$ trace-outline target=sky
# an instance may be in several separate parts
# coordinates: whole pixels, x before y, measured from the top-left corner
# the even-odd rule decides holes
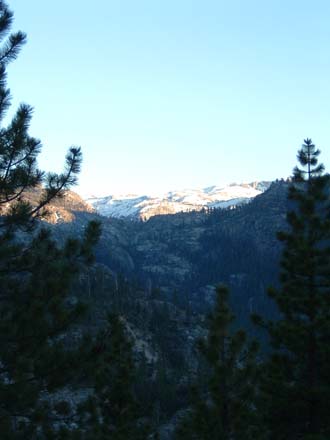
[[[174,190],[289,177],[296,162],[296,153],[305,138],[309,136],[322,151],[320,159],[330,171],[330,2],[326,0],[164,0],[56,0],[12,0],[8,3],[15,15],[13,30],[24,30],[28,35],[28,42],[8,69],[8,83],[13,96],[12,113],[20,102],[25,102],[35,107],[30,133],[43,141],[43,151],[39,159],[40,168],[49,171],[61,171],[67,149],[72,145],[81,145],[84,159],[77,190],[82,196],[133,193],[153,194]]]

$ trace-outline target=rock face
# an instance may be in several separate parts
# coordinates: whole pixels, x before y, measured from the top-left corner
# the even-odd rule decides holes
[[[71,222],[76,219],[74,212],[94,213],[96,211],[88,204],[76,193],[68,190],[64,192],[62,197],[53,200],[47,206],[47,215],[44,220],[51,224],[55,224]],[[29,190],[24,193],[23,200],[27,201],[33,206],[37,206],[38,203],[42,195],[42,188],[40,187]],[[10,203],[8,203],[2,207],[1,215],[5,214],[10,206]]]
[[[51,202],[47,207],[48,214],[47,217],[47,222],[54,224],[71,222],[75,220],[76,218],[75,212],[93,213],[94,209],[82,199],[79,195],[72,191],[66,191],[62,197]],[[39,191],[35,191],[27,194],[27,197],[31,203],[37,203],[37,198],[40,193]]]
[[[200,211],[206,208],[225,208],[237,206],[248,202],[255,197],[263,192],[270,186],[270,182],[256,182],[247,184],[234,184],[223,187],[213,186],[202,189],[188,189],[180,191],[169,192],[164,195],[155,197],[147,196],[130,195],[118,196],[111,195],[99,198],[93,197],[86,199],[86,202],[92,206],[100,214],[108,217],[141,219],[146,220],[153,216],[157,215],[174,214],[180,212]]]

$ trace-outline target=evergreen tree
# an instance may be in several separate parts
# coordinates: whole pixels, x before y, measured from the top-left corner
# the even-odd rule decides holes
[[[278,238],[285,244],[281,260],[280,285],[279,289],[270,289],[269,294],[276,302],[280,312],[280,320],[263,324],[268,330],[273,351],[270,360],[266,363],[262,389],[263,394],[262,407],[270,439],[279,440],[324,440],[330,438],[329,404],[330,400],[330,376],[329,372],[330,356],[330,230],[329,175],[323,174],[323,165],[318,164],[319,151],[310,139],[306,139],[297,156],[300,166],[294,169],[294,175],[288,196],[294,208],[287,214],[288,230],[279,233]]]
[[[90,256],[91,248],[95,243],[98,233],[98,225],[91,223],[86,230],[83,241],[69,240],[62,249],[51,239],[49,232],[42,228],[29,243],[27,248],[21,248],[9,275],[1,275],[0,329],[0,423],[1,439],[42,438],[46,435],[49,440],[53,425],[65,422],[65,414],[57,413],[51,405],[49,397],[54,392],[74,383],[82,367],[80,349],[71,342],[70,327],[83,313],[83,305],[79,303],[72,306],[68,300],[71,284],[81,265]]]
[[[110,315],[107,328],[101,333],[94,346],[95,359],[93,363],[94,393],[82,409],[84,423],[87,427],[86,433],[82,438],[89,440],[146,440],[150,433],[141,416],[141,410],[136,399],[134,390],[135,374],[135,365],[132,350],[132,345],[127,335],[123,319],[117,315]]]
[[[82,311],[81,304],[71,305],[68,297],[72,280],[82,264],[91,261],[91,250],[99,235],[99,225],[93,222],[86,228],[84,237],[81,241],[69,239],[62,248],[53,241],[48,231],[36,220],[45,216],[48,204],[55,197],[63,195],[63,191],[75,183],[81,164],[81,149],[73,146],[66,157],[66,166],[63,174],[45,173],[37,169],[37,157],[41,148],[40,141],[29,136],[28,131],[32,113],[32,108],[22,103],[7,127],[0,125],[0,430],[2,439],[53,439],[57,435],[53,428],[55,424],[64,422],[65,415],[51,407],[49,395],[68,384],[68,377],[72,380],[72,371],[79,365],[79,350],[70,346],[69,326]],[[10,35],[0,49],[0,121],[2,121],[10,104],[10,94],[6,86],[6,67],[17,55],[27,38],[21,31]],[[10,29],[14,17],[4,1],[0,1],[0,40],[4,40]],[[35,204],[27,202],[26,193],[32,191],[40,195]]]
[[[228,305],[228,292],[227,288],[220,286],[216,289],[217,296],[214,310],[210,317],[207,339],[201,342],[200,349],[208,367],[206,371],[207,378],[205,391],[195,388],[192,407],[178,428],[176,434],[176,439],[203,440],[244,440],[261,438],[258,433],[256,415],[254,409],[255,387],[257,375],[257,368],[255,358],[257,350],[257,344],[253,342],[247,345],[246,334],[241,330],[232,333],[230,329],[234,319]]]

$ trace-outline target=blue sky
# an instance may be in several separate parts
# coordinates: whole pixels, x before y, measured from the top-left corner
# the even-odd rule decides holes
[[[296,163],[296,152],[305,137],[311,137],[322,151],[321,159],[330,171],[330,1],[280,0],[97,0],[91,1],[77,0],[49,2],[42,0],[13,0],[9,3],[15,14],[14,28],[28,32],[28,42],[17,59],[9,68],[8,80],[13,96],[13,108],[23,101],[36,108],[30,133],[42,140],[44,146],[39,166],[50,171],[60,171],[67,148],[71,145],[81,145],[85,157],[78,190],[83,194],[146,193],[227,183],[287,177]]]

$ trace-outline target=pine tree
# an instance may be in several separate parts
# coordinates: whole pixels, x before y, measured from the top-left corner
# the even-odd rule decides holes
[[[110,315],[108,319],[108,325],[99,336],[94,345],[95,360],[93,364],[93,384],[94,393],[82,409],[82,422],[87,426],[86,433],[82,438],[86,440],[146,440],[151,433],[141,416],[141,412],[134,392],[135,372],[135,363],[133,358],[132,343],[128,337],[123,318],[117,315]]]
[[[47,206],[52,199],[63,195],[63,191],[75,183],[81,164],[81,152],[79,147],[71,147],[67,155],[65,169],[62,174],[44,173],[37,168],[37,158],[41,148],[41,141],[29,136],[28,131],[33,109],[22,103],[8,126],[0,125],[0,433],[1,439],[52,439],[56,437],[53,427],[55,423],[61,423],[66,417],[52,407],[47,396],[67,384],[74,368],[79,368],[79,350],[69,345],[69,328],[82,311],[81,304],[71,305],[68,299],[72,280],[82,265],[92,259],[91,250],[99,236],[99,225],[93,222],[86,228],[84,237],[81,241],[71,239],[61,248],[51,237],[49,232],[37,221],[46,215]],[[11,33],[0,49],[0,121],[2,122],[10,103],[10,93],[6,86],[6,70],[8,63],[15,59],[26,38],[23,32]],[[4,40],[12,25],[13,15],[4,1],[0,1],[0,40]],[[27,202],[26,193],[33,190],[40,196],[36,204]]]
[[[201,342],[200,350],[208,366],[207,370],[206,390],[194,389],[192,407],[178,428],[176,434],[176,439],[203,440],[244,440],[261,438],[258,432],[256,415],[254,410],[255,386],[257,375],[257,367],[255,359],[257,351],[257,344],[253,342],[248,345],[245,333],[241,330],[231,333],[231,327],[234,321],[234,317],[231,312],[228,305],[228,289],[220,285],[216,290],[217,296],[214,310],[210,317],[207,339]]]
[[[288,196],[294,208],[287,214],[288,229],[278,235],[284,246],[281,262],[280,287],[269,291],[270,296],[276,301],[280,314],[280,320],[264,324],[269,333],[273,354],[266,365],[262,389],[263,393],[262,407],[264,411],[265,422],[269,429],[269,438],[276,440],[321,440],[330,439],[329,403],[330,399],[330,262],[330,228],[329,175],[323,174],[324,166],[318,163],[319,151],[310,139],[306,139],[297,156],[300,166],[295,168],[293,179]]]
[[[71,284],[81,265],[88,258],[98,236],[98,225],[92,223],[87,227],[83,241],[69,240],[62,249],[51,239],[49,232],[42,228],[29,243],[27,248],[18,249],[20,253],[11,269],[11,275],[2,275],[1,279],[0,328],[0,430],[2,439],[39,438],[49,437],[55,423],[64,423],[66,418],[52,408],[47,397],[56,391],[74,382],[82,367],[81,363],[80,347],[72,344],[70,334],[70,328],[83,313],[83,305],[79,303],[71,306],[68,300]]]

